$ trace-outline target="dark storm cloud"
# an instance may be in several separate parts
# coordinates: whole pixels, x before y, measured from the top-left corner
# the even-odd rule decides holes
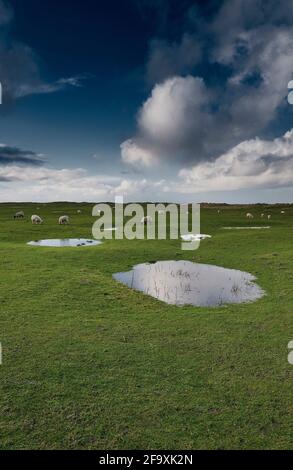
[[[7,177],[1,176],[0,177],[0,182],[10,182],[15,181],[15,179]]]
[[[201,48],[198,37],[185,33],[179,43],[174,42],[170,43],[164,40],[152,40],[150,47],[149,59],[147,65],[147,81],[152,84],[157,83],[176,75],[185,74],[192,70],[194,66],[200,62],[201,58]]]
[[[0,165],[18,164],[22,165],[31,166],[39,166],[44,163],[44,159],[38,154],[32,151],[24,150],[16,147],[12,147],[1,144],[0,147]]]
[[[4,25],[10,22],[13,17],[13,11],[11,7],[3,0],[1,0],[0,5],[0,25]]]
[[[77,87],[81,86],[81,81],[88,77],[82,76],[63,78],[59,79],[52,83],[48,83],[42,78],[39,66],[38,64],[39,60],[33,49],[27,45],[12,39],[10,32],[10,25],[13,18],[13,13],[12,9],[8,3],[0,0],[0,79],[3,89],[3,103],[6,104],[14,99],[33,94],[38,94],[53,93],[71,87]]]

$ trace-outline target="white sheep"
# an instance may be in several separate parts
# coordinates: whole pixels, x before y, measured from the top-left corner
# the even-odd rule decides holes
[[[152,221],[152,217],[148,216],[146,216],[141,219],[141,224],[148,225],[152,224],[153,220]]]
[[[21,211],[17,212],[14,216],[14,219],[23,219],[25,215],[23,211]]]
[[[83,212],[81,210],[77,210],[77,213],[80,214]]]
[[[283,214],[284,216],[285,212],[284,210],[280,212],[282,213],[280,214]]]
[[[261,215],[261,217],[262,219],[265,215],[263,212]]]
[[[43,221],[41,217],[37,215],[33,215],[32,214],[31,219],[32,224],[34,224],[38,225],[43,223]]]
[[[61,225],[69,224],[70,221],[69,216],[65,215],[60,217],[59,218],[58,222],[60,226]]]
[[[247,213],[246,216],[248,219],[253,219],[254,217],[251,213]]]
[[[270,214],[267,216],[268,220],[272,219],[271,218],[271,215]]]

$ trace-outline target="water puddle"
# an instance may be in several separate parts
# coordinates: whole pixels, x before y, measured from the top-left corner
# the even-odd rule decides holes
[[[95,240],[85,239],[79,238],[77,239],[48,239],[42,240],[32,241],[26,244],[33,246],[52,247],[74,247],[89,246],[93,246],[101,244],[102,242]]]
[[[269,229],[272,227],[268,226],[244,226],[240,227],[224,227],[221,229],[228,230],[256,230]]]
[[[146,263],[134,266],[131,271],[117,273],[113,275],[114,279],[132,288],[172,305],[217,306],[228,303],[240,303],[254,301],[262,297],[265,293],[258,285],[253,282],[256,278],[252,274],[236,270],[210,265],[193,263],[188,261],[162,261],[151,264]]]
[[[203,234],[185,234],[187,235],[182,235],[181,238],[184,241],[190,242],[195,241],[206,240],[204,239],[213,238],[209,235]]]

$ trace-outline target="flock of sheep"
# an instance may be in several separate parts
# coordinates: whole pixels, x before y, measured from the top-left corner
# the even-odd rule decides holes
[[[38,225],[43,223],[43,219],[39,216],[35,214],[31,216],[31,220],[32,224]],[[59,217],[58,221],[59,225],[65,225],[70,223],[70,217],[66,215],[62,215],[64,216]],[[152,224],[152,218],[149,216],[147,216],[142,218],[141,223],[145,225]],[[25,215],[23,211],[19,211],[14,215],[14,219],[22,219],[26,216]],[[254,215],[250,213],[246,213],[246,218],[250,219],[254,219]],[[270,220],[272,216],[268,214],[266,219]],[[261,218],[265,217],[265,213],[261,213]],[[281,210],[281,214],[285,214],[285,210]],[[81,214],[81,210],[78,210],[77,213]],[[218,211],[219,215],[221,212],[219,209]]]
[[[35,214],[31,216],[31,220],[32,224],[37,225],[41,224],[43,223],[43,219],[39,216]],[[65,225],[70,223],[70,219],[68,215],[64,215],[60,217],[59,217],[58,221],[59,225]],[[141,224],[146,225],[152,224],[153,221],[151,216],[146,216],[141,219]],[[14,215],[14,219],[23,219],[25,218],[25,214],[23,211],[19,211]],[[77,213],[79,214],[83,211],[77,209]],[[97,211],[99,212],[99,216],[101,211]],[[159,212],[162,213],[162,211]]]
[[[37,225],[38,225],[43,223],[43,219],[39,216],[35,214],[31,216],[31,220],[32,224]],[[68,215],[64,215],[60,217],[59,217],[58,221],[59,225],[65,225],[70,223],[70,219]],[[141,223],[145,225],[152,224],[152,217],[148,216],[142,218]],[[25,215],[23,211],[19,211],[14,215],[14,219],[24,219]],[[78,210],[77,213],[81,214],[81,210]]]
[[[43,223],[43,219],[39,216],[35,214],[31,216],[31,220],[32,224],[37,225],[39,225]],[[64,215],[60,217],[59,217],[58,221],[59,225],[65,225],[70,223],[70,219],[69,216],[65,215]],[[25,215],[23,211],[19,211],[14,215],[14,219],[24,219]]]
[[[247,213],[246,216],[246,218],[251,219],[255,218],[254,217],[254,215],[250,213]],[[268,214],[267,217],[268,220],[270,220],[272,216],[270,215],[272,214]],[[261,218],[264,218],[266,214],[262,213],[261,216]],[[285,212],[284,209],[283,211],[282,209],[281,214],[283,214],[284,216]]]

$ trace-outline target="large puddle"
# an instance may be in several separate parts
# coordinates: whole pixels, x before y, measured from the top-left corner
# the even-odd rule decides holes
[[[135,289],[169,304],[177,305],[212,306],[218,306],[228,303],[235,303],[235,304],[257,300],[263,296],[264,292],[258,285],[253,282],[256,278],[251,274],[237,270],[229,269],[211,265],[193,263],[188,261],[164,261],[151,264],[146,263],[134,266],[131,271],[113,274],[113,278],[131,288]]]
[[[29,242],[28,245],[36,246],[49,247],[73,247],[92,246],[101,244],[102,242],[95,240],[85,239],[79,238],[77,239],[49,239],[33,241]]]

